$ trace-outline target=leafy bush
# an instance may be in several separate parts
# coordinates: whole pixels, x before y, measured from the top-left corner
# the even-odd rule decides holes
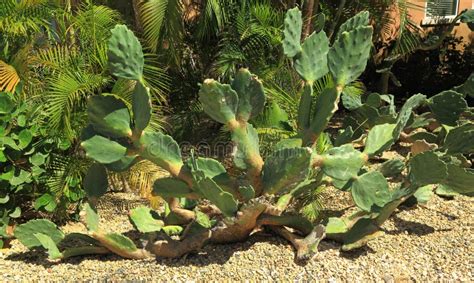
[[[16,101],[11,93],[0,93],[0,230],[0,244],[11,236],[7,231],[20,217],[30,218],[36,214],[25,216],[33,209],[37,211],[55,212],[64,213],[68,203],[78,201],[84,194],[81,188],[81,181],[80,176],[71,176],[67,181],[67,189],[59,192],[54,191],[55,186],[54,179],[57,175],[53,167],[56,153],[66,154],[66,150],[70,145],[66,142],[56,141],[49,138],[44,127],[39,123],[35,109],[29,109],[27,104]]]

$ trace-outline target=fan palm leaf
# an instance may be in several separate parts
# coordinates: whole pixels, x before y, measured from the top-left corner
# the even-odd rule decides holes
[[[15,92],[16,88],[20,81],[20,78],[15,69],[13,66],[9,65],[3,61],[0,60],[0,91]]]

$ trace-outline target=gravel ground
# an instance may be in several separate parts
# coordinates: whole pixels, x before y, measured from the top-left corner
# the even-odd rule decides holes
[[[383,282],[434,281],[474,281],[474,237],[473,233],[474,215],[474,200],[464,197],[447,200],[436,197],[425,206],[399,211],[384,225],[386,235],[369,243],[368,247],[349,253],[340,252],[338,243],[323,241],[320,246],[320,252],[312,261],[305,265],[300,265],[294,261],[294,252],[289,244],[283,240],[269,235],[253,235],[247,242],[220,246],[208,245],[198,254],[179,259],[125,260],[115,256],[93,256],[71,259],[61,263],[49,262],[44,253],[28,251],[14,240],[12,249],[0,251],[0,282],[14,281],[51,280],[57,281],[96,280],[177,280],[181,281],[214,280],[265,280],[292,281],[296,280],[341,281],[376,281]],[[124,209],[115,209],[117,200],[124,196],[114,195],[110,197],[112,206],[103,203],[100,212],[104,215],[113,213],[114,217],[103,217],[103,224],[115,231],[127,231],[131,229],[124,210],[141,202],[136,200],[123,201],[133,205],[125,205]],[[67,231],[80,231],[84,228],[79,224],[70,223],[62,228]],[[334,203],[347,206],[347,200],[340,200]]]

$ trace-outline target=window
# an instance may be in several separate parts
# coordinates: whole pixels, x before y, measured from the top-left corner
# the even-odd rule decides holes
[[[426,0],[426,4],[425,17],[423,24],[433,24],[442,23],[454,18],[455,18],[458,12],[459,0]]]

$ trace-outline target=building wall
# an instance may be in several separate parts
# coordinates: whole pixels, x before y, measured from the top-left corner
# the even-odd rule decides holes
[[[463,37],[464,42],[468,43],[472,43],[474,40],[474,32],[470,31],[469,27],[465,23],[461,23],[454,28],[454,34],[459,37]],[[418,24],[423,27],[429,28],[430,26],[423,23],[425,19],[425,11],[420,9],[411,9],[410,14],[411,18]],[[474,0],[459,0],[458,9],[457,14],[466,9],[474,9]],[[412,0],[411,2],[419,6],[426,7],[426,0]]]

